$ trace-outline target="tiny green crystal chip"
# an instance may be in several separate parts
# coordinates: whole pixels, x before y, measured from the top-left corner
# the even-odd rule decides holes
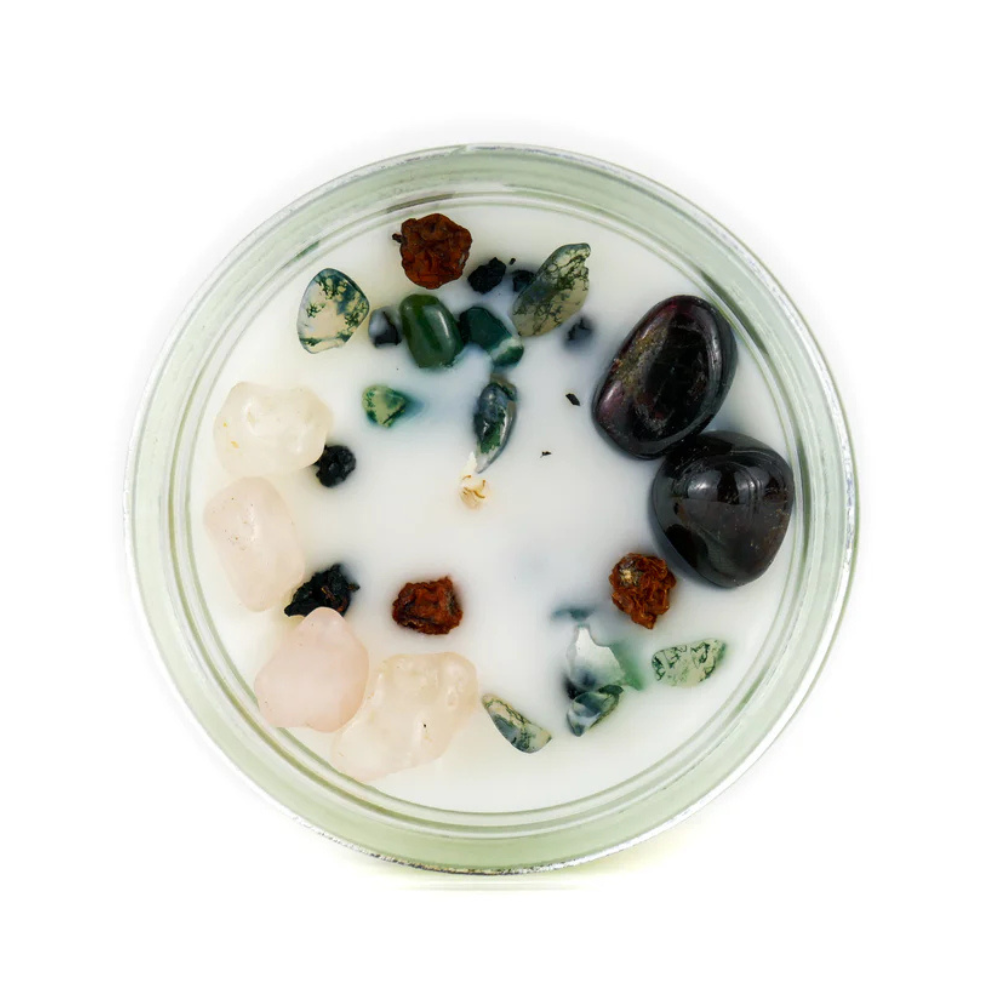
[[[703,681],[714,672],[724,655],[726,648],[725,643],[719,640],[709,639],[690,644],[682,644],[664,649],[653,655],[652,664],[657,679],[673,686],[692,687]]]
[[[309,282],[299,308],[297,326],[299,340],[305,350],[311,353],[318,353],[345,344],[368,315],[370,302],[355,282],[347,275],[335,269],[329,268],[321,271]]]
[[[574,691],[593,691],[610,685],[620,687],[627,684],[626,673],[617,655],[610,647],[599,644],[595,641],[588,624],[577,624],[574,637],[568,652],[568,663],[567,678]]]
[[[473,416],[473,429],[476,441],[476,472],[481,473],[497,458],[509,439],[515,421],[517,392],[513,385],[495,375],[479,394]]]
[[[362,395],[362,404],[368,418],[371,422],[383,427],[389,428],[406,413],[414,413],[421,405],[403,393],[386,385],[378,384],[366,388]]]
[[[482,702],[495,726],[504,738],[516,749],[525,753],[534,753],[545,747],[552,739],[551,733],[529,720],[504,700],[495,695],[483,695]]]
[[[569,319],[581,309],[589,291],[589,273],[586,261],[592,251],[588,244],[568,244],[560,247],[553,252],[519,295],[513,304],[511,315],[516,330],[523,337],[539,336],[554,329]]]

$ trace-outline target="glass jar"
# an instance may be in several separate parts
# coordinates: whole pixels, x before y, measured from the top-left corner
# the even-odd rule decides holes
[[[746,248],[714,220],[667,188],[618,167],[578,155],[526,147],[473,145],[430,150],[381,162],[348,174],[302,197],[247,237],[218,268],[184,312],[151,379],[134,434],[125,494],[127,534],[136,585],[159,655],[186,703],[213,740],[250,780],[317,830],[342,843],[380,857],[443,871],[502,873],[550,868],[594,858],[639,842],[684,818],[731,783],[761,755],[801,705],[830,650],[847,598],[855,552],[857,506],[853,457],[845,418],[826,364],[806,325],[778,283]],[[649,769],[597,794],[553,807],[512,813],[463,813],[414,805],[345,778],[287,733],[264,724],[254,698],[218,640],[195,572],[189,495],[193,447],[212,384],[248,321],[291,274],[357,234],[427,212],[470,204],[536,206],[611,227],[677,267],[728,315],[741,343],[763,370],[783,423],[788,456],[798,483],[798,530],[789,534],[793,562],[777,613],[758,656],[731,697],[691,739]]]

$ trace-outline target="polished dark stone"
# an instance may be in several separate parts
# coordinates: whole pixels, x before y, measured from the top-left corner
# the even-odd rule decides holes
[[[663,537],[679,558],[697,574],[716,585],[730,588],[745,584],[763,575],[774,559],[785,536],[794,503],[793,474],[787,462],[765,444],[745,435],[727,432],[712,432],[691,437],[670,449],[654,479],[651,494],[652,516]]]
[[[631,455],[642,458],[658,458],[680,440],[703,429],[718,412],[731,385],[736,368],[737,352],[735,337],[727,321],[710,303],[693,296],[675,296],[654,306],[631,331],[613,361],[593,403],[594,420],[612,442]]]

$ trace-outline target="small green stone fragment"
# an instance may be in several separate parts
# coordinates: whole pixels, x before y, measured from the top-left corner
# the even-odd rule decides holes
[[[524,352],[523,341],[519,336],[508,329],[505,323],[484,307],[474,306],[462,313],[459,318],[459,329],[464,342],[474,344],[487,352],[496,367],[509,367],[521,360]]]
[[[362,395],[362,404],[369,421],[385,428],[390,427],[406,413],[413,414],[421,405],[403,393],[388,386],[379,384],[366,388]]]
[[[608,686],[620,687],[628,683],[626,673],[618,657],[610,647],[596,643],[587,624],[577,624],[573,641],[568,651],[568,661],[567,678],[573,692],[595,691]]]
[[[589,271],[586,263],[591,251],[589,244],[572,244],[560,247],[551,254],[514,302],[511,315],[516,330],[523,337],[537,336],[549,332],[568,320],[581,309],[589,291]]]
[[[449,366],[454,363],[464,346],[456,319],[444,304],[434,296],[426,294],[414,294],[405,298],[399,306],[401,333],[417,365],[422,368],[437,368]]]
[[[508,441],[516,417],[516,388],[501,378],[495,375],[481,392],[477,401],[473,417],[473,426],[476,442],[476,472],[481,473],[496,459]]]
[[[345,344],[364,320],[369,311],[369,301],[354,281],[344,273],[331,268],[320,271],[308,284],[299,308],[297,324],[298,337],[304,349],[311,353],[318,353]]]
[[[595,691],[585,691],[578,695],[571,703],[567,713],[567,723],[574,736],[581,736],[611,714],[618,706],[622,692],[620,687],[609,686]]]
[[[545,747],[552,739],[551,733],[529,720],[507,702],[495,695],[485,695],[482,699],[483,704],[498,731],[515,749],[525,753],[534,753]]]
[[[682,644],[664,649],[654,654],[652,661],[653,670],[657,678],[672,686],[692,687],[702,682],[713,673],[724,656],[726,644],[719,640],[711,639],[689,644]]]

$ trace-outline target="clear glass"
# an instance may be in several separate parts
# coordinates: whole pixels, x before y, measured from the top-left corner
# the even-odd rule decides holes
[[[804,322],[780,286],[753,255],[717,222],[667,188],[613,165],[569,153],[513,146],[463,146],[430,150],[374,164],[328,183],[281,211],[240,244],[205,284],[182,316],[150,381],[135,431],[125,493],[128,541],[137,591],[160,657],[189,708],[218,746],[253,783],[314,828],[344,844],[386,859],[444,871],[502,873],[535,870],[582,862],[634,844],[678,822],[730,784],[762,754],[803,702],[829,652],[847,599],[855,552],[857,506],[853,457],[845,418],[826,364]],[[595,795],[553,807],[513,813],[463,813],[412,805],[335,773],[287,733],[269,729],[214,633],[194,567],[189,490],[193,446],[210,387],[250,318],[295,269],[360,233],[455,204],[540,206],[611,227],[684,271],[724,311],[764,372],[783,421],[789,455],[800,489],[792,565],[777,615],[759,655],[732,697],[688,742],[644,772]]]

